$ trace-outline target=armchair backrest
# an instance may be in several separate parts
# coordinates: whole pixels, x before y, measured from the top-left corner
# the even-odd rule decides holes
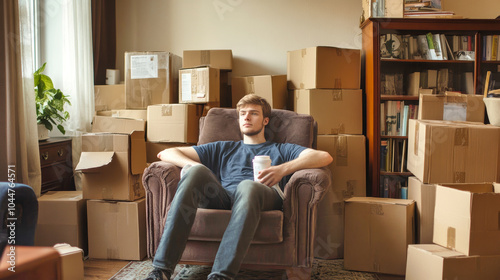
[[[281,143],[292,143],[311,148],[316,148],[317,125],[312,116],[303,114],[298,114],[292,111],[277,109],[272,109],[270,121],[266,128],[265,132],[266,140]],[[218,141],[238,141],[243,139],[242,135],[239,128],[237,109],[227,108],[213,108],[208,111],[206,116],[201,118],[199,127],[200,129],[198,145]]]

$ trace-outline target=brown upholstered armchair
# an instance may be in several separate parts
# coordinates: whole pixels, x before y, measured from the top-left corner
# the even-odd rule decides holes
[[[302,170],[295,172],[284,189],[285,196],[283,211],[267,211],[263,213],[259,227],[243,263],[244,267],[259,267],[264,266],[268,268],[287,269],[288,279],[310,279],[313,257],[313,251],[317,204],[331,185],[331,173],[327,168]],[[153,257],[160,241],[170,204],[175,194],[180,177],[180,168],[165,162],[154,162],[143,173],[143,183],[146,190],[146,201],[148,257]],[[181,263],[202,264],[212,264],[222,236],[230,218],[230,210],[198,209],[193,227],[186,247],[181,259]],[[272,115],[266,129],[266,137],[268,141],[293,143],[315,148],[316,142],[316,124],[311,116],[284,110],[272,110]],[[242,141],[236,109],[213,108],[200,121],[200,129],[199,144],[222,140]]]

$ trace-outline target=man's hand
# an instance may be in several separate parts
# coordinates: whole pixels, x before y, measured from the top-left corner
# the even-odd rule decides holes
[[[271,187],[279,183],[284,176],[286,175],[283,168],[282,169],[280,165],[276,166],[272,166],[267,168],[260,171],[258,176],[257,178],[260,182],[261,183],[270,187]]]

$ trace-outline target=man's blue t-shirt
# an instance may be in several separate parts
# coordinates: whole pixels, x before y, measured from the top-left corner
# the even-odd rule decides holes
[[[242,181],[246,179],[253,180],[253,166],[252,159],[257,155],[269,155],[272,161],[272,166],[279,165],[297,158],[302,151],[307,148],[295,144],[266,142],[259,144],[246,144],[241,141],[236,142],[232,141],[218,141],[197,146],[193,146],[199,157],[202,164],[209,168],[217,177],[220,181],[223,187],[233,196],[237,185]],[[289,174],[280,181],[280,187],[283,189],[290,176]]]

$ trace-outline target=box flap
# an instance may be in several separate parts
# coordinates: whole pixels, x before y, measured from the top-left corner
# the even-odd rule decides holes
[[[75,169],[76,171],[89,172],[95,171],[99,168],[110,164],[112,160],[114,155],[114,151],[109,151],[107,152],[82,152],[81,155],[80,160]]]
[[[81,254],[83,260],[83,250],[77,247],[74,247],[69,244],[65,243],[57,243],[59,244],[55,244],[54,247],[58,252],[61,256],[71,255],[76,253]]]
[[[131,174],[143,174],[147,162],[146,157],[146,148],[145,135],[144,131],[133,131],[130,136],[130,148],[131,146],[130,164]]]
[[[78,201],[83,199],[82,192],[83,191],[49,191],[38,198],[38,201]]]
[[[386,198],[376,197],[353,197],[348,199],[344,202],[350,202],[371,203],[380,203],[398,205],[410,205],[415,203],[415,201],[414,200],[404,199]]]

